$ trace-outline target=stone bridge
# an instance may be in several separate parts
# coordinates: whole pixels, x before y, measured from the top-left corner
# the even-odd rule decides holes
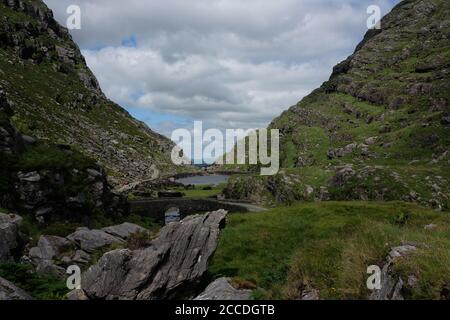
[[[212,199],[198,199],[176,198],[164,198],[160,199],[146,199],[130,201],[129,203],[130,209],[130,213],[142,215],[152,218],[163,223],[165,222],[165,215],[168,210],[172,208],[178,208],[180,212],[180,218],[182,219],[189,215],[202,213],[224,209],[231,213],[241,213],[250,211],[248,207],[244,204],[232,203],[225,202]]]

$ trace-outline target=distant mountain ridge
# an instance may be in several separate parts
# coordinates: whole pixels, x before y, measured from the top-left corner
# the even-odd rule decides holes
[[[269,129],[280,129],[280,162],[283,169],[280,176],[265,178],[259,177],[231,179],[225,194],[230,198],[252,200],[258,202],[291,202],[297,200],[400,200],[417,202],[440,209],[450,205],[449,181],[450,145],[450,1],[440,0],[404,0],[381,20],[381,30],[369,30],[352,55],[335,67],[329,80],[297,104],[272,121]]]
[[[51,11],[41,0],[0,0],[0,85],[14,104],[16,113],[12,120],[15,126],[23,133],[37,138],[48,143],[69,145],[94,159],[107,168],[113,184],[125,184],[138,180],[144,180],[161,174],[174,173],[178,170],[171,162],[170,155],[173,145],[169,139],[151,130],[143,123],[135,119],[125,110],[105,97],[95,77],[86,65],[85,60],[67,30],[56,22]]]
[[[296,135],[313,128],[320,129],[329,141],[327,149],[340,148],[355,142],[360,143],[373,136],[379,136],[378,143],[394,143],[386,159],[407,162],[423,158],[432,161],[432,153],[442,153],[448,150],[450,140],[448,122],[450,98],[450,5],[449,1],[433,0],[405,0],[395,7],[392,12],[381,20],[382,30],[369,30],[353,54],[334,68],[331,77],[319,88],[273,121],[269,127],[281,129],[284,135],[283,152],[284,167],[301,166],[301,152],[290,154],[288,150],[292,143],[297,151],[301,151],[302,146],[296,144]],[[319,149],[314,146],[305,148],[304,162],[312,161],[317,163],[334,156],[329,153],[313,154]],[[358,157],[351,157],[351,161],[366,157],[362,155]],[[400,142],[404,145],[396,147]]]

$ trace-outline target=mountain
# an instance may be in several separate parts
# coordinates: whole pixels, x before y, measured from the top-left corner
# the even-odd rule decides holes
[[[56,22],[51,11],[41,0],[0,0],[0,87],[15,106],[15,114],[11,120],[21,133],[38,139],[49,144],[67,145],[96,160],[106,168],[113,184],[124,184],[153,177],[160,173],[172,173],[177,170],[170,160],[170,154],[173,144],[170,140],[151,130],[143,123],[131,117],[127,111],[105,97],[95,77],[88,67],[78,47],[73,41],[67,30]]]
[[[260,202],[291,202],[297,200],[406,200],[441,209],[449,206],[450,116],[450,2],[443,0],[404,0],[381,20],[381,30],[369,30],[352,55],[335,67],[329,80],[297,104],[284,112],[270,124],[269,129],[280,129],[280,161],[283,168],[278,176],[266,178],[255,176],[232,179],[227,188],[226,195],[230,198],[245,199]]]

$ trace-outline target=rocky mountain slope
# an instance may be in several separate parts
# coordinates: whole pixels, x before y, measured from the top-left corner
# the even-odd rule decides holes
[[[12,121],[20,132],[51,144],[69,145],[101,163],[107,170],[115,184],[124,184],[153,177],[159,172],[171,172],[176,169],[170,160],[170,153],[173,145],[170,140],[152,131],[144,124],[134,119],[122,108],[105,97],[95,77],[88,68],[82,55],[67,30],[55,21],[52,13],[41,0],[0,0],[0,85],[15,106],[15,114]]]
[[[280,129],[281,139],[281,175],[267,178],[251,177],[253,183],[248,183],[248,176],[232,180],[225,193],[230,198],[244,198],[259,202],[286,202],[309,199],[324,200],[330,199],[343,200],[400,200],[413,201],[440,209],[449,207],[450,115],[450,2],[443,0],[404,0],[381,20],[381,30],[369,30],[352,55],[335,67],[329,81],[273,121],[268,128]]]

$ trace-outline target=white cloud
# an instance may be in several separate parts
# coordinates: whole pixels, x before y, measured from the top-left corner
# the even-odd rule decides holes
[[[389,0],[346,0],[276,0],[128,0],[125,6],[122,0],[45,0],[60,21],[65,21],[65,10],[69,4],[78,4],[82,9],[82,30],[73,32],[74,38],[81,47],[88,63],[98,78],[106,94],[112,99],[125,106],[147,109],[150,116],[153,112],[170,114],[186,118],[204,121],[208,127],[229,128],[245,128],[264,127],[274,118],[322,83],[330,75],[332,66],[350,54],[365,32],[367,15],[365,10],[369,4],[379,4],[385,13],[392,5]],[[137,47],[122,47],[122,40],[134,36],[137,40]],[[174,124],[164,120],[159,129],[165,133]]]

